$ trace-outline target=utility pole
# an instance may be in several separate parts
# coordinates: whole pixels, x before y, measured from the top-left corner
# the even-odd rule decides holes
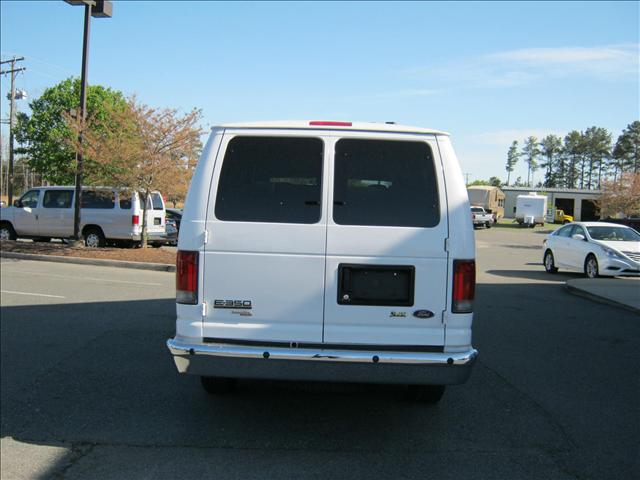
[[[26,70],[25,67],[15,69],[15,63],[24,60],[24,57],[15,57],[11,60],[0,62],[0,64],[4,64],[11,63],[11,69],[0,71],[0,74],[11,74],[10,110],[9,125],[9,159],[7,187],[8,205],[12,205],[13,201],[13,180],[14,158],[14,150],[13,146],[14,142],[14,136],[13,132],[15,107],[15,76],[17,72]]]

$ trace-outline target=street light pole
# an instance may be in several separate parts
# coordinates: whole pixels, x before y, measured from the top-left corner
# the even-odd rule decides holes
[[[112,16],[112,5],[111,1],[103,0],[63,0],[67,3],[74,5],[81,5],[85,6],[84,25],[83,50],[82,59],[80,109],[80,131],[78,140],[80,148],[76,154],[75,198],[74,203],[74,225],[73,238],[76,242],[80,242],[81,204],[83,173],[83,157],[81,151],[86,118],[87,75],[88,71],[89,40],[90,36],[90,22],[92,16],[100,18],[108,18]]]
[[[78,140],[81,148],[83,139],[83,130],[85,126],[86,114],[86,94],[90,30],[91,12],[93,7],[92,2],[86,2],[85,6],[83,48],[82,59],[81,82],[80,107],[80,131]],[[80,148],[76,153],[75,199],[74,212],[74,221],[73,240],[80,241],[81,201],[83,174],[83,156]]]

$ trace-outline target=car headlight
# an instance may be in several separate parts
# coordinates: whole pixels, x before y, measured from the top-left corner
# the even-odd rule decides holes
[[[615,250],[611,248],[606,246],[602,246],[603,250],[608,257],[622,260],[626,260],[626,257],[625,257],[621,254]]]

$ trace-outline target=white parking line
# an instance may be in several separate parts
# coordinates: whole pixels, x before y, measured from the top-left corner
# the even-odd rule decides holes
[[[106,279],[90,277],[84,277],[65,275],[45,273],[35,271],[21,270],[3,269],[3,272],[19,274],[25,274],[36,275],[60,278],[64,278],[78,280],[90,280],[103,282],[116,283],[137,285],[148,286],[161,286],[164,284],[158,283],[154,283],[138,282]]]
[[[0,293],[5,293],[9,294],[22,295],[35,296],[51,298],[57,298],[64,299],[67,298],[63,296],[51,295],[35,293],[21,292],[2,290],[0,290]]]

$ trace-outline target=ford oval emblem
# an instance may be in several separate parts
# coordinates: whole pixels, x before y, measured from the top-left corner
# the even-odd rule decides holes
[[[418,310],[414,312],[413,315],[418,318],[432,318],[434,315],[434,313],[428,310]]]

